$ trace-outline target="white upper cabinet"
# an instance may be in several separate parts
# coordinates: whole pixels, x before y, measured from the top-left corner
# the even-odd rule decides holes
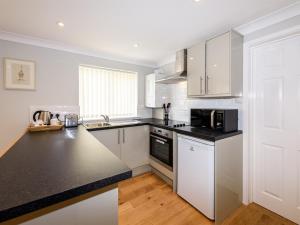
[[[205,97],[238,97],[242,95],[243,75],[243,37],[239,34],[233,31],[231,31],[226,33],[209,40],[206,43],[206,93]]]
[[[164,102],[165,103],[167,99],[167,88],[165,84],[157,84],[156,81],[156,74],[153,73],[153,74],[146,75],[145,80],[145,106],[151,108],[161,108]]]
[[[205,95],[205,42],[203,42],[193,46],[187,50],[187,86],[188,96],[193,97],[201,96]]]

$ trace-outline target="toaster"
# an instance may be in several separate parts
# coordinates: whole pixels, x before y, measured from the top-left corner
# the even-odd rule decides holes
[[[78,126],[79,116],[76,114],[66,114],[65,117],[65,124],[64,124],[66,128],[71,127],[76,127]]]

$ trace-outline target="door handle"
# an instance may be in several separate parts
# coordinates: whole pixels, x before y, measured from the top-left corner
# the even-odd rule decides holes
[[[215,111],[214,109],[211,113],[211,128],[214,129],[215,128],[214,125],[214,117]]]
[[[118,129],[118,144],[120,144],[120,129]]]

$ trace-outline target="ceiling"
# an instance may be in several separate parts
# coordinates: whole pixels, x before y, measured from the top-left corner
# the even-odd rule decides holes
[[[106,58],[113,58],[119,60],[124,60],[140,64],[155,66],[163,59],[179,49],[190,46],[200,40],[245,23],[293,3],[298,0],[201,0],[197,2],[192,0],[67,0],[0,0],[0,29],[11,32],[53,41],[80,48],[93,51]],[[60,20],[65,24],[65,28],[59,28],[56,23]],[[139,44],[138,48],[133,47],[135,43]]]

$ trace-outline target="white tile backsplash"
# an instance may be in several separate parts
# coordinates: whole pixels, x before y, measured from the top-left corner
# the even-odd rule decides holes
[[[48,105],[45,105],[41,106],[30,106],[29,111],[29,122],[32,122],[33,120],[33,113],[39,110],[49,111],[53,114],[57,114],[56,113],[60,114],[59,118],[60,120],[64,120],[64,116],[67,114],[72,113],[76,113],[74,114],[80,115],[80,107],[78,106],[60,106],[54,105],[46,106]],[[147,108],[143,105],[138,105],[137,110],[138,117],[145,118],[151,118],[152,116],[152,110],[148,108]]]
[[[143,118],[151,118],[152,116],[152,110],[150,108],[146,108],[145,105],[138,105],[137,112],[137,116]]]
[[[218,99],[189,98],[187,96],[187,82],[182,82],[175,84],[169,84],[168,87],[170,94],[170,100],[171,106],[169,118],[173,120],[184,121],[190,123],[190,109],[193,108],[224,108],[224,109],[228,108],[239,109],[239,129],[243,129],[242,120],[243,115],[242,108],[243,110],[242,98]],[[153,109],[153,117],[163,119],[163,109]]]
[[[33,120],[33,116],[34,112],[38,111],[39,110],[49,111],[53,114],[57,114],[58,112],[59,116],[60,114],[59,119],[63,121],[64,120],[64,116],[67,114],[73,113],[79,115],[80,113],[80,107],[78,106],[63,106],[51,105],[49,106],[45,105],[43,106],[30,106],[29,118],[29,122],[32,122]]]

